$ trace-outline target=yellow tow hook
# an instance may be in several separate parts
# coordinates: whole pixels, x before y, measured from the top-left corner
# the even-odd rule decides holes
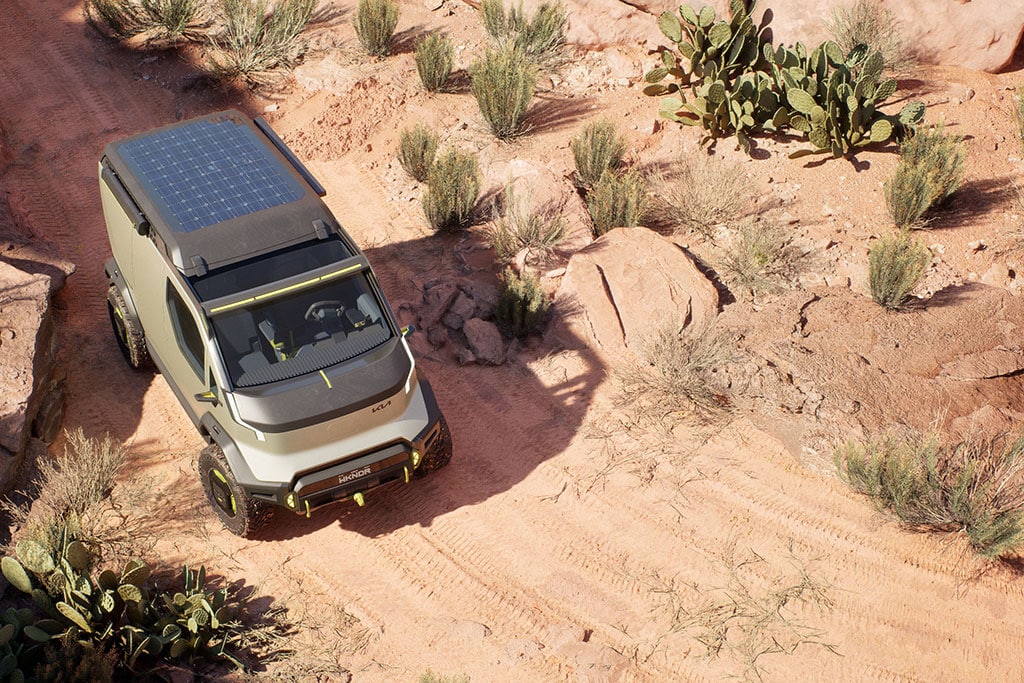
[[[408,467],[404,466],[403,468],[404,472],[404,480],[406,484],[408,484],[410,480],[410,473]]]
[[[357,492],[352,495],[352,498],[356,503],[359,507],[363,507],[365,504],[365,500],[362,492]]]
[[[307,519],[311,518],[311,510],[310,505],[308,500],[306,500],[305,502],[304,500],[305,506],[305,515]]]

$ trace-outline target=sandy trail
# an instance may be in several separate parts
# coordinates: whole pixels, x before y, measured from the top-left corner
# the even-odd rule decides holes
[[[414,680],[426,669],[479,681],[548,680],[720,680],[728,675],[783,680],[1020,680],[1024,675],[1024,580],[1012,566],[984,566],[963,551],[962,539],[912,535],[885,521],[834,479],[807,472],[775,441],[742,417],[719,429],[685,422],[667,434],[629,424],[611,402],[616,387],[606,361],[589,352],[525,354],[521,364],[497,368],[460,367],[417,335],[413,344],[451,424],[457,453],[449,468],[415,485],[371,496],[365,509],[338,507],[306,519],[278,514],[260,542],[242,541],[221,530],[208,513],[192,468],[201,443],[162,378],[128,372],[109,335],[102,264],[109,254],[96,191],[95,162],[107,141],[193,113],[232,105],[258,113],[262,105],[228,94],[185,91],[182,65],[146,62],[147,55],[105,45],[82,23],[76,3],[46,0],[11,4],[0,15],[0,115],[15,142],[16,158],[2,179],[15,215],[79,268],[58,299],[68,389],[67,425],[132,441],[136,452],[129,474],[151,482],[155,551],[170,561],[202,561],[226,576],[245,579],[301,616],[323,656],[351,669],[356,680]],[[368,251],[403,322],[411,322],[423,282],[465,269],[453,256],[458,243],[429,235],[414,203],[396,201],[390,149],[403,120],[392,107],[429,108],[393,90],[383,81],[347,96],[292,92],[274,123],[305,157],[330,192],[326,200]],[[483,157],[564,154],[572,128],[555,126],[511,151],[487,145]],[[368,137],[352,135],[332,116],[362,108],[380,115]],[[635,112],[650,104],[622,90],[604,94],[600,108]],[[707,657],[701,643],[716,631],[726,634],[717,657]],[[396,56],[399,72],[409,78],[411,55]],[[451,116],[471,116],[473,109],[460,100]],[[317,140],[298,133],[317,121]]]

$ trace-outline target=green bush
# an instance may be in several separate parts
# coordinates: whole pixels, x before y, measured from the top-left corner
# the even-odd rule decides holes
[[[616,126],[612,121],[605,119],[587,124],[579,135],[571,139],[571,148],[574,158],[577,177],[581,186],[585,188],[593,187],[607,170],[617,171],[627,148],[625,140],[619,136]]]
[[[1017,128],[1018,140],[1024,150],[1024,86],[1018,86],[1016,89],[1015,98],[1014,115]]]
[[[200,39],[209,23],[206,17],[206,4],[198,0],[86,0],[83,8],[87,20],[100,31],[120,40],[124,40],[147,33],[147,42],[159,42],[172,43]]]
[[[700,153],[681,159],[677,174],[663,181],[664,189],[662,193],[665,203],[666,217],[674,224],[688,230],[692,230],[710,239],[714,237],[715,225],[732,223],[741,217],[754,196],[754,185],[739,165],[708,157],[706,154]]]
[[[548,252],[562,240],[566,234],[568,227],[562,216],[549,212],[530,209],[529,199],[521,200],[514,191],[514,186],[510,182],[504,190],[503,205],[503,213],[496,218],[488,234],[488,238],[499,262],[509,264],[520,251],[525,249],[529,252]]]
[[[903,41],[900,23],[894,13],[878,0],[855,0],[851,5],[835,7],[825,25],[826,29],[844,53],[848,53],[861,43],[881,52],[887,72],[901,76],[908,76],[918,64],[913,53]]]
[[[271,8],[267,0],[220,0],[220,9],[224,26],[221,34],[214,39],[215,48],[207,57],[211,71],[217,78],[224,80],[241,78],[252,85],[262,84],[275,72],[293,67],[306,52],[307,44],[299,37],[313,16],[318,0],[280,0]]]
[[[417,124],[412,128],[403,129],[400,135],[398,158],[404,170],[418,182],[427,182],[430,170],[434,162],[438,146],[438,137],[431,129],[422,124]]]
[[[940,127],[933,130],[919,130],[905,140],[900,148],[900,161],[892,179],[885,185],[885,192],[887,207],[895,225],[901,228],[905,227],[918,228],[927,226],[924,217],[928,210],[945,202],[962,184],[965,151],[960,137],[947,134]]]
[[[869,285],[871,296],[877,303],[885,308],[893,310],[900,308],[907,300],[910,293],[922,279],[931,259],[931,255],[928,249],[913,239],[907,231],[897,233],[881,237],[872,244],[869,251]]]
[[[482,0],[481,9],[485,29],[489,35],[499,43],[512,43],[524,57],[543,69],[550,70],[556,69],[564,63],[565,36],[568,20],[567,10],[562,2],[541,2],[533,16],[528,18],[523,11],[522,2],[506,11],[502,0]]]
[[[543,290],[537,277],[529,273],[518,274],[511,269],[506,269],[502,277],[498,303],[495,314],[496,323],[505,336],[511,338],[522,338],[541,331],[545,323],[551,302]]]
[[[934,434],[910,434],[901,436],[890,435],[861,443],[849,443],[837,449],[835,458],[840,477],[856,491],[871,498],[880,509],[887,511],[914,528],[962,532],[966,534],[972,548],[982,556],[991,558],[1017,552],[1024,542],[1024,439],[1003,437],[991,440],[971,439],[946,445]]]
[[[731,244],[725,255],[725,266],[736,282],[752,290],[771,290],[776,288],[778,276],[783,274],[791,267],[792,255],[789,248],[790,235],[777,223],[766,220],[749,219],[741,223]]]
[[[356,15],[353,23],[357,37],[362,47],[370,56],[383,57],[390,53],[392,37],[399,18],[399,9],[396,0],[359,0]]]
[[[525,119],[529,103],[534,93],[538,71],[536,66],[523,56],[522,52],[509,43],[487,50],[483,58],[470,65],[471,88],[480,110],[494,135],[504,141],[525,133]]]
[[[479,194],[481,181],[477,159],[475,155],[452,149],[441,155],[434,164],[429,174],[426,191],[423,200],[424,211],[430,224],[437,230],[456,231],[464,227],[470,222]]]
[[[593,224],[594,235],[598,237],[617,227],[634,227],[638,225],[645,213],[647,202],[647,185],[642,175],[633,168],[622,173],[605,172],[590,192],[586,196],[586,200]]]
[[[439,33],[432,33],[417,41],[415,45],[415,61],[418,73],[425,89],[431,92],[441,91],[445,86],[451,74],[454,62],[454,52],[452,44],[448,37]]]
[[[918,228],[924,225],[924,216],[930,206],[931,191],[926,170],[918,166],[900,162],[892,177],[885,183],[884,190],[886,206],[893,223],[897,228],[906,229]]]

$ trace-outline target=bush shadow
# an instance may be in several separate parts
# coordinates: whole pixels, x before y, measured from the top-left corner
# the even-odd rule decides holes
[[[527,115],[525,123],[529,131],[534,134],[559,130],[573,125],[594,114],[592,101],[588,98],[565,98],[542,96],[538,95],[539,102],[531,107]]]
[[[985,216],[998,206],[1007,204],[1015,195],[1014,178],[1007,176],[996,178],[984,178],[967,181],[941,205],[930,210],[926,216],[928,229],[940,229],[960,227],[966,222],[974,221]]]

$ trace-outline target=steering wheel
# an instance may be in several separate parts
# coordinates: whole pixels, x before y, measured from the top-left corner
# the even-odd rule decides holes
[[[331,309],[337,310],[342,307],[342,302],[335,300],[324,300],[314,302],[309,306],[304,316],[307,321],[314,322],[323,322],[326,317],[327,311]]]

